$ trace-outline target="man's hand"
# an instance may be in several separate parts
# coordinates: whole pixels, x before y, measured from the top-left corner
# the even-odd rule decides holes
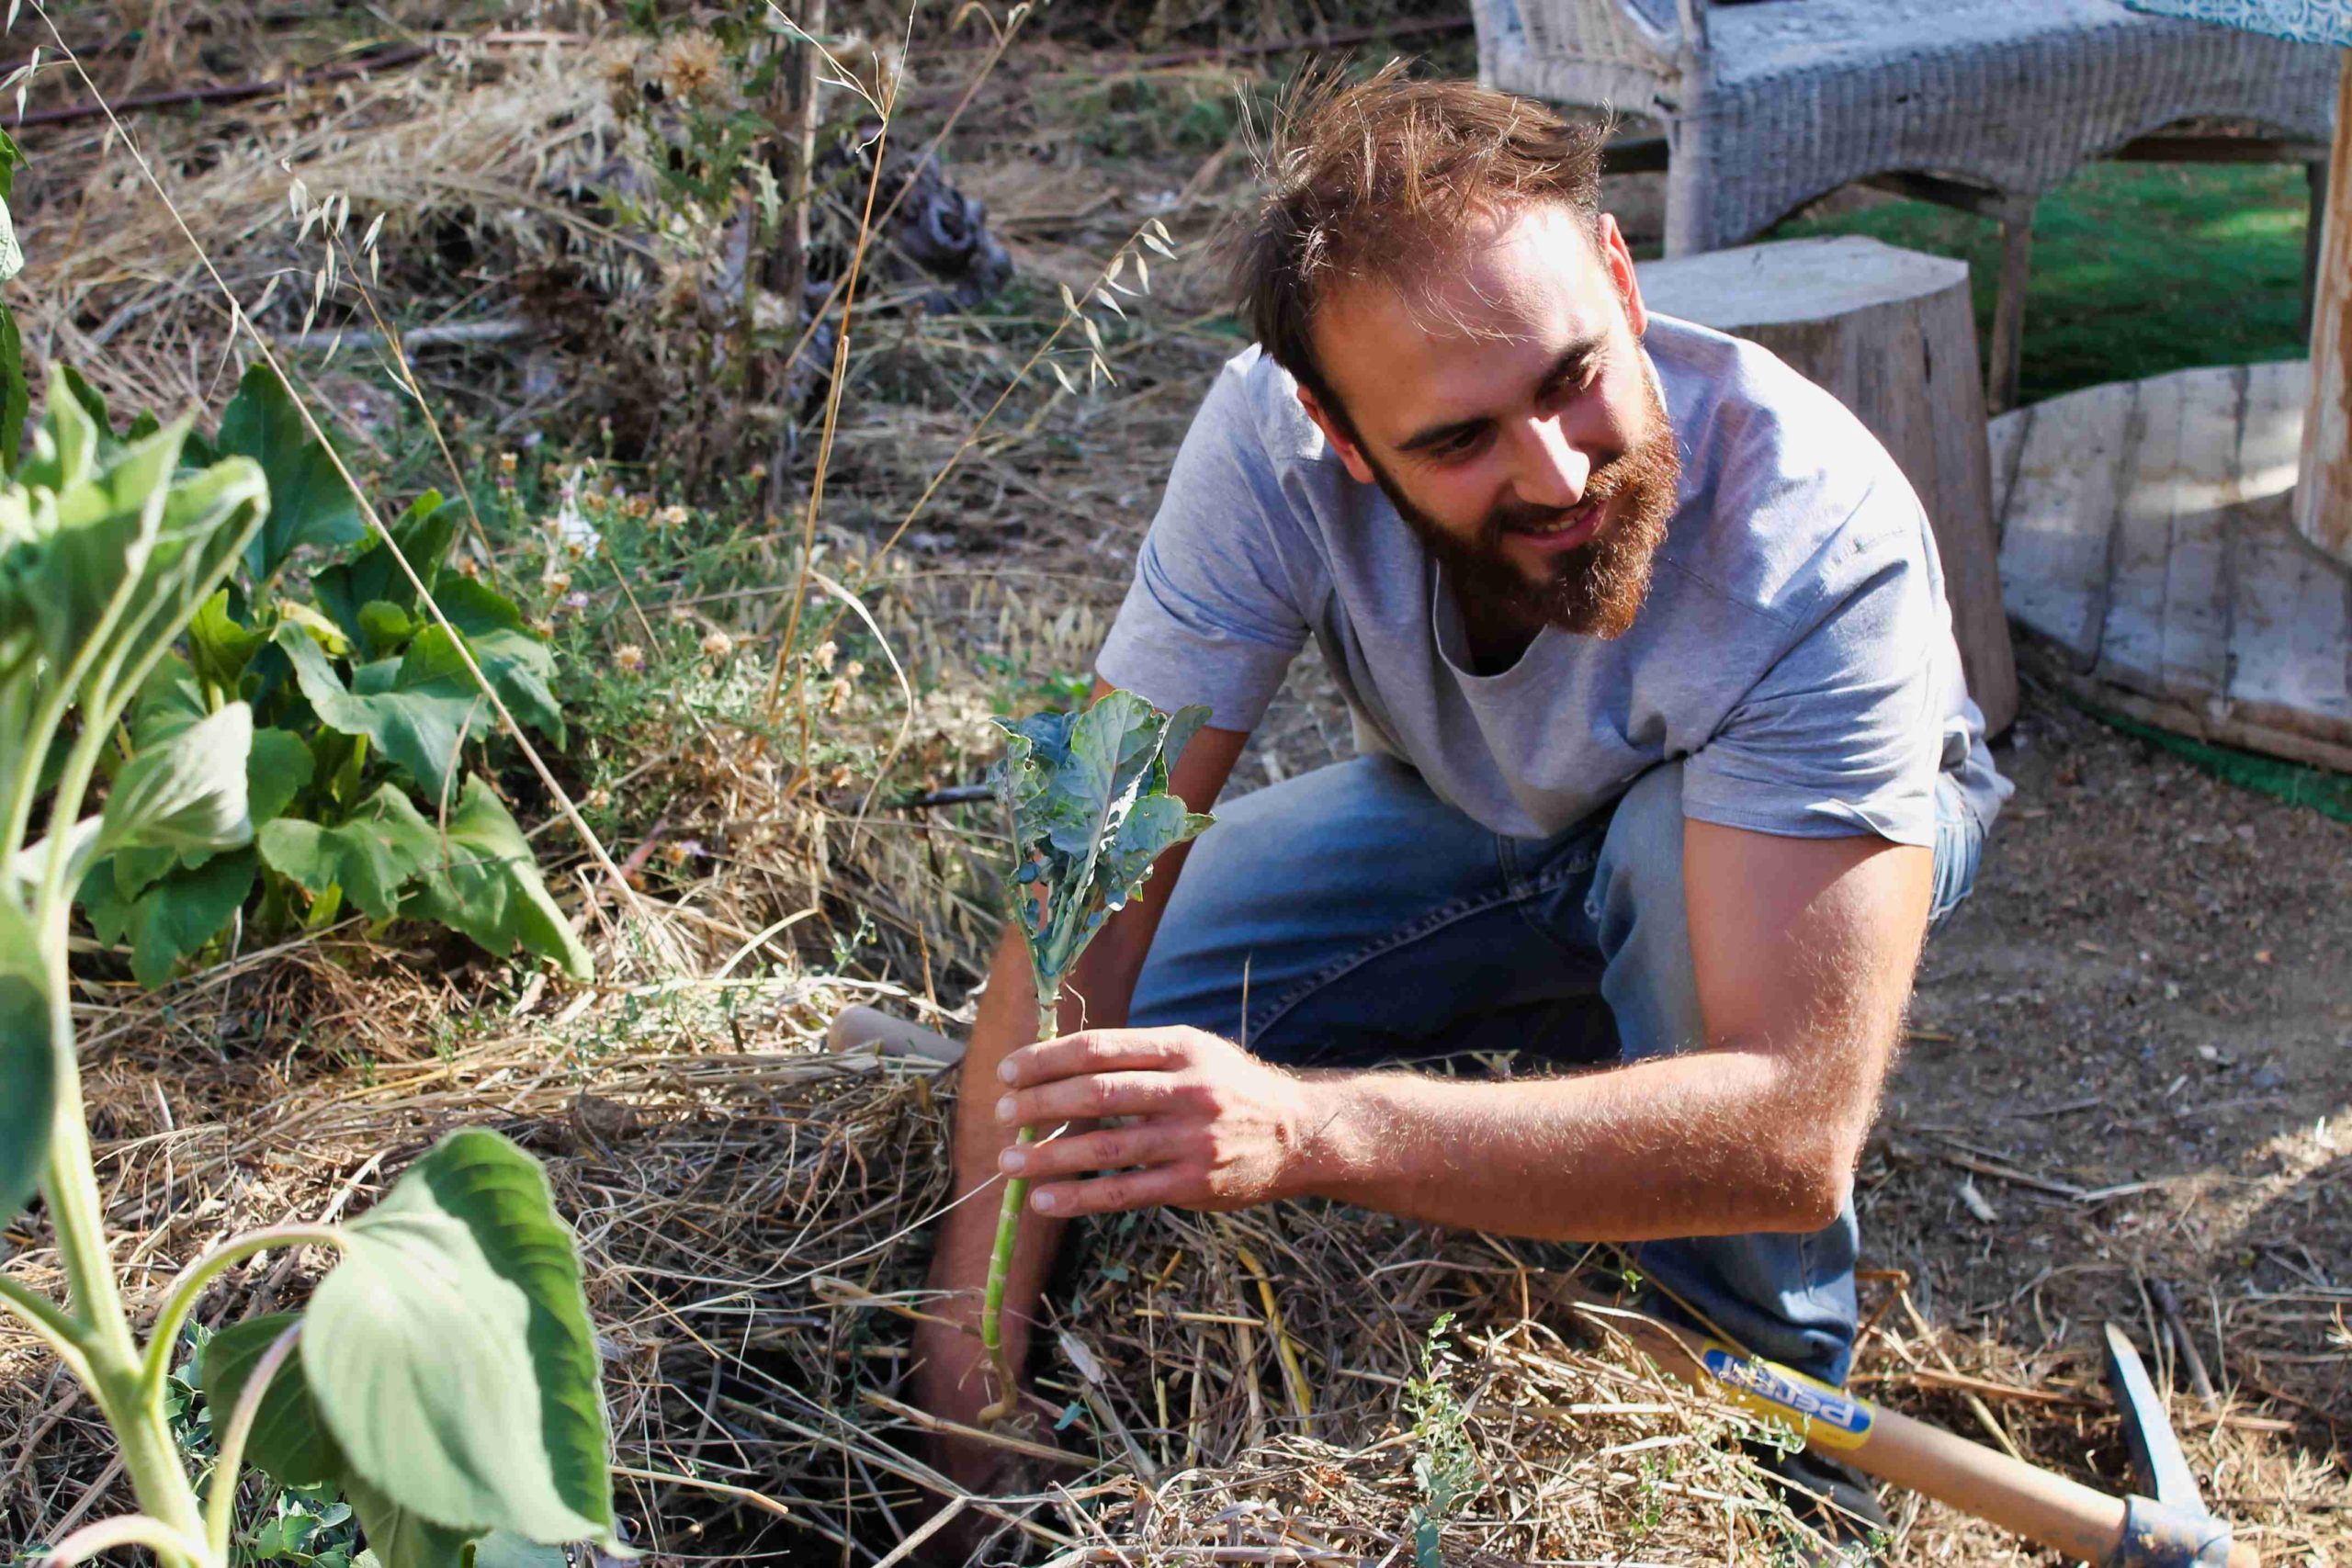
[[[1234,1210],[1303,1192],[1317,1123],[1309,1081],[1253,1058],[1234,1045],[1195,1028],[1091,1030],[1022,1049],[1007,1055],[999,1073],[1008,1089],[994,1109],[999,1125],[1048,1132],[1066,1123],[1123,1117],[1126,1123],[1005,1149],[999,1158],[1002,1173],[1032,1179],[1031,1207],[1056,1219],[1163,1205],[1214,1211]]]

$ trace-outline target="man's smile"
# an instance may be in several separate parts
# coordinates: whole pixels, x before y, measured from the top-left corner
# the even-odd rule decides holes
[[[1566,510],[1543,522],[1511,525],[1501,530],[1504,537],[1516,541],[1523,548],[1547,557],[1564,554],[1589,543],[1599,532],[1605,516],[1605,503],[1596,497]]]

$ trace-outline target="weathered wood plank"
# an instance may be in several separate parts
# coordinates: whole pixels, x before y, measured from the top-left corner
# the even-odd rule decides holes
[[[2181,375],[2166,375],[2140,382],[2137,414],[2124,456],[2108,560],[2105,615],[2099,628],[2098,658],[2094,672],[2098,678],[2151,695],[2163,695],[2159,683],[2172,525],[2181,484],[2180,437],[2190,386]]]
[[[2238,461],[2245,499],[2234,513],[2233,621],[2228,698],[2236,717],[2339,743],[2352,742],[2352,691],[2347,691],[2346,651],[2352,647],[2352,581],[2344,569],[2295,533],[2288,523],[2310,374],[2307,363],[2290,362],[2251,367]]]
[[[2064,648],[2081,669],[2088,669],[2099,650],[2109,547],[2123,463],[2139,399],[2137,383],[2120,383],[2078,392],[2039,405],[2019,453],[2001,536],[2000,572],[2008,615]]]
[[[2219,709],[2227,688],[2231,585],[2228,573],[2228,537],[2241,493],[2237,458],[2246,403],[2247,371],[2239,366],[2202,378],[2184,405],[2165,585],[2165,606],[2157,683],[2163,695],[2198,709]]]
[[[2307,360],[2260,363],[2247,367],[2246,404],[2236,464],[2241,502],[2253,503],[2289,494],[2296,485],[2305,406],[2311,372]]]

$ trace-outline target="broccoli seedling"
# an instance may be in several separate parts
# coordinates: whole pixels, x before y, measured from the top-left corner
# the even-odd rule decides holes
[[[1202,831],[1212,820],[1168,793],[1170,766],[1210,715],[1203,705],[1164,714],[1133,693],[1114,690],[1081,713],[1048,711],[1009,724],[1007,751],[991,780],[1010,818],[1013,863],[1005,886],[1009,917],[1022,931],[1033,970],[1039,1042],[1056,1038],[1062,985],[1092,935],[1136,894],[1161,852]],[[999,1376],[1000,1397],[981,1416],[991,1427],[1016,1408],[1014,1370],[1006,1363],[1001,1337],[1002,1296],[1030,1183],[1012,1178],[1005,1184],[983,1303],[981,1337]],[[1015,1135],[1021,1144],[1034,1141],[1034,1130],[1024,1127]]]

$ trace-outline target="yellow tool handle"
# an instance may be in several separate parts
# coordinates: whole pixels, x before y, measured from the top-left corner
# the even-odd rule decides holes
[[[2125,1536],[2127,1502],[1783,1369],[1630,1311],[1584,1304],[1581,1310],[1625,1337],[1671,1375],[1751,1412],[1787,1421],[1804,1436],[1809,1448],[2063,1552],[2070,1560],[2103,1564],[2119,1558]],[[2228,1568],[2259,1568],[2258,1553],[2248,1542],[2232,1542]]]

